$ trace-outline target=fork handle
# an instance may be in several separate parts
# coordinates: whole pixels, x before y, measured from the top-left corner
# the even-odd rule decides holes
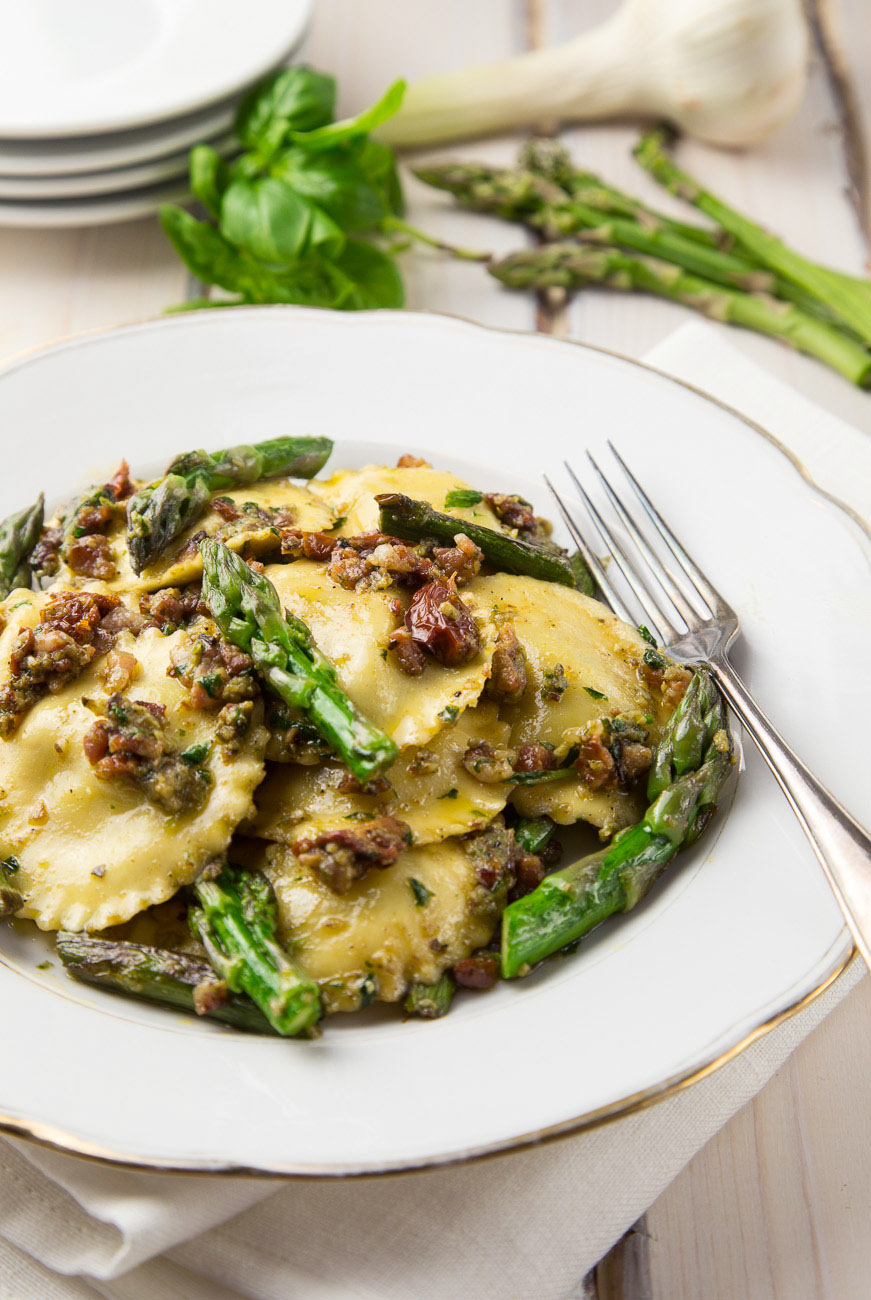
[[[871,836],[817,779],[786,742],[753,698],[744,682],[729,662],[721,658],[711,665],[718,684],[735,713],[746,728],[786,796],[808,837],[843,912],[857,946],[866,964],[871,968]]]

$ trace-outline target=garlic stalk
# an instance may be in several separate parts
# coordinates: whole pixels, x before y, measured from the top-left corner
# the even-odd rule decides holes
[[[747,146],[763,139],[793,115],[803,97],[809,42],[800,0],[627,0],[605,24],[559,47],[530,52],[499,63],[433,76],[410,86],[399,114],[383,126],[380,137],[393,146],[423,146],[481,135],[505,133],[535,126],[627,116],[665,118],[693,136],[724,146]]]

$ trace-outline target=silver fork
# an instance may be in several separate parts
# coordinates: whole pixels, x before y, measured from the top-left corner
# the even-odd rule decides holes
[[[569,463],[564,465],[615,565],[634,594],[653,634],[675,659],[687,664],[706,659],[721,691],[755,743],[798,818],[829,881],[864,961],[871,968],[871,836],[816,778],[778,732],[729,661],[728,652],[740,629],[737,614],[701,571],[660,514],[614,446],[608,444],[638,499],[643,514],[631,510],[588,452],[590,464],[635,548],[632,556],[583,487]],[[566,504],[546,475],[544,479],[574,540],[615,613],[628,622],[636,621]],[[649,541],[651,530],[660,538],[672,560],[664,563]]]

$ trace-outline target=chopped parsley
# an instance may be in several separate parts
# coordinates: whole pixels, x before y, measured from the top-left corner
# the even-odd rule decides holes
[[[210,747],[208,743],[204,742],[200,742],[190,746],[179,754],[180,760],[189,766],[194,766],[202,762],[207,755]]]
[[[553,702],[559,701],[569,686],[562,663],[558,663],[551,669],[545,669],[543,682],[540,693],[543,700]]]
[[[221,678],[220,674],[212,674],[204,676],[199,679],[199,683],[210,698],[215,699],[221,684]]]
[[[129,716],[123,706],[117,698],[113,697],[109,703],[109,713],[122,725],[129,723]]]
[[[639,625],[638,630],[643,639],[655,648],[657,646],[657,642],[648,628],[644,625]]]
[[[644,652],[643,659],[644,664],[655,670],[665,670],[667,666],[665,658],[655,650],[651,649]]]
[[[452,705],[448,705],[443,709],[437,715],[440,720],[448,722],[455,722],[459,715],[460,709],[456,706]]]
[[[584,689],[589,696],[595,700],[607,700],[609,696],[589,686],[585,686]]]
[[[413,877],[408,877],[408,883],[414,897],[415,905],[419,907],[425,907],[433,896],[433,892],[426,887],[422,882]]]
[[[13,854],[0,861],[0,871],[7,877],[16,874],[20,869],[20,862]]]
[[[483,494],[475,489],[456,488],[450,490],[445,497],[444,508],[456,508],[471,507],[483,501]]]
[[[443,794],[437,797],[441,800],[446,799],[456,799],[458,795],[458,790],[456,787],[452,787]]]

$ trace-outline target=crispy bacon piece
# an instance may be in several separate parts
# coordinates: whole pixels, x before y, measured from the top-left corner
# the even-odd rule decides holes
[[[510,624],[503,624],[498,631],[491,667],[491,675],[486,684],[486,695],[507,704],[514,703],[521,698],[527,688],[526,656],[518,640],[514,627]]]
[[[554,770],[557,765],[553,749],[545,744],[535,742],[521,745],[518,750],[514,767],[514,771],[527,773]]]
[[[113,633],[101,626],[102,620],[120,603],[117,596],[88,591],[59,592],[47,602],[40,624],[33,629],[23,629],[16,639],[9,657],[10,680],[0,688],[0,736],[8,736],[16,729],[27,710],[44,695],[58,692],[79,674],[97,655],[109,649],[113,643]]]
[[[217,634],[202,633],[184,645],[176,647],[171,653],[173,666],[169,673],[181,681],[190,691],[190,707],[206,711],[217,711],[227,704],[252,699],[260,692],[253,673],[254,664],[252,658]]]
[[[461,987],[479,991],[488,990],[496,984],[498,977],[498,969],[496,957],[488,954],[481,954],[460,960],[453,967],[454,980]]]
[[[165,707],[148,701],[130,701],[117,691],[106,702],[106,716],[97,720],[83,738],[83,750],[97,777],[102,780],[117,780],[140,789],[149,800],[172,816],[200,806],[208,792],[208,784],[201,769],[170,750],[165,727]]]
[[[117,570],[112,555],[108,538],[98,531],[71,540],[66,547],[66,560],[71,570],[77,574],[96,579],[109,579],[115,576]]]
[[[303,838],[293,845],[294,852],[302,865],[312,870],[336,893],[344,894],[372,868],[382,869],[392,865],[397,859],[401,850],[411,844],[411,831],[406,823],[390,816],[384,816],[354,827],[334,829],[316,836]]]

